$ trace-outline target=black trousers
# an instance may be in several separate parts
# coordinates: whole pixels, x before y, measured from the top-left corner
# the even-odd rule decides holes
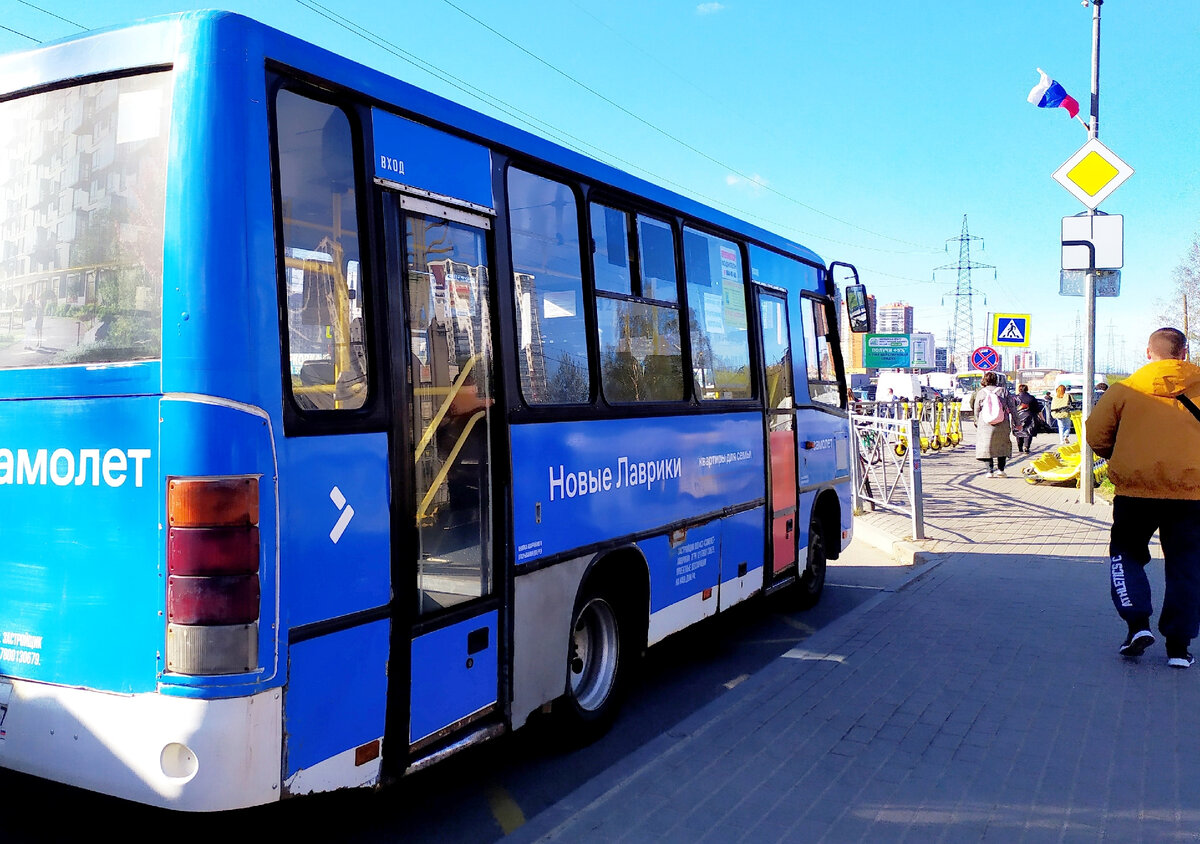
[[[1151,588],[1144,568],[1150,561],[1149,542],[1155,532],[1159,531],[1165,566],[1165,588],[1158,628],[1167,640],[1190,641],[1200,632],[1200,501],[1194,500],[1138,498],[1118,495],[1114,501],[1110,546],[1110,593],[1118,614],[1128,622],[1153,614]]]

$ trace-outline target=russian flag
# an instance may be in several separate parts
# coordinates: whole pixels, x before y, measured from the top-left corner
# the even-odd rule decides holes
[[[1079,104],[1075,99],[1068,95],[1059,83],[1049,78],[1039,67],[1038,72],[1041,78],[1039,83],[1031,90],[1027,100],[1041,108],[1049,108],[1062,107],[1067,110],[1071,118],[1075,118],[1079,110]]]

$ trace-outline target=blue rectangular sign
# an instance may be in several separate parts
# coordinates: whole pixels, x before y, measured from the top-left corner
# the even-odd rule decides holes
[[[443,196],[466,201],[485,209],[493,208],[491,185],[491,158],[488,148],[387,112],[373,109],[374,173],[376,177]]]
[[[514,527],[517,565],[614,537],[658,528],[764,498],[765,492],[762,416],[756,413],[647,419],[603,420],[514,426],[512,430]]]

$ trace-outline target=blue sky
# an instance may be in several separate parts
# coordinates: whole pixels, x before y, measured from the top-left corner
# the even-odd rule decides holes
[[[1075,0],[1011,0],[1007,3],[808,0],[504,0],[407,0],[385,5],[357,0],[227,0],[223,5],[604,160],[802,242],[827,259],[853,262],[879,302],[905,301],[915,306],[917,329],[934,332],[942,343],[952,315],[957,272],[934,268],[956,264],[964,214],[972,235],[971,260],[996,267],[972,272],[975,339],[982,343],[987,312],[1030,313],[1032,347],[1068,366],[1083,299],[1058,296],[1060,219],[1085,209],[1050,176],[1087,138],[1085,129],[1062,110],[1039,110],[1025,101],[1041,67],[1089,110],[1092,11]],[[1200,3],[1171,0],[1106,0],[1102,10],[1100,139],[1137,171],[1100,209],[1125,215],[1125,259],[1121,297],[1097,301],[1097,369],[1135,367],[1172,285],[1172,272],[1200,227],[1200,77],[1194,62],[1200,39]],[[163,13],[212,6],[177,0],[126,0],[120,3],[2,0],[3,26],[41,41]],[[335,13],[389,41],[415,61],[405,60],[331,22],[319,9]],[[30,39],[0,28],[0,52],[33,47]]]

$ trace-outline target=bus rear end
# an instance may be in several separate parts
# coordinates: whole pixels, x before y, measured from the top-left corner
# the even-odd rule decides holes
[[[167,393],[163,387],[163,279],[171,130],[176,73],[163,59],[181,31],[169,22],[90,44],[58,45],[0,64],[0,282],[0,766],[152,804],[203,810],[256,804],[279,798],[282,694],[266,687],[277,673],[272,608],[275,604],[275,466],[270,423],[263,414],[233,401]],[[135,70],[86,74],[89,61],[99,69],[122,51]],[[72,82],[55,83],[56,65],[71,69]]]

